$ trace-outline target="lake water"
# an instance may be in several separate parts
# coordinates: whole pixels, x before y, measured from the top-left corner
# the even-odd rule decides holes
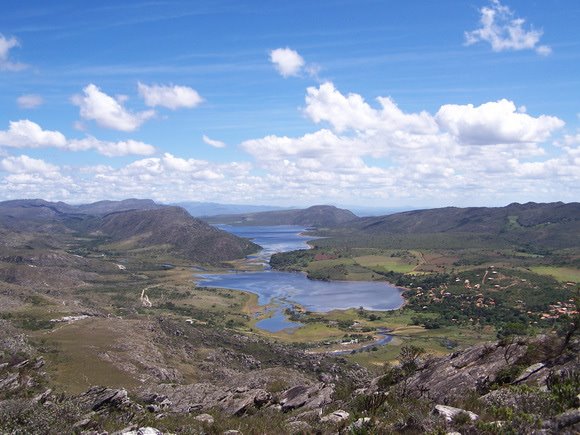
[[[265,249],[251,258],[263,264],[264,269],[260,271],[199,275],[201,286],[242,290],[257,294],[261,305],[276,303],[280,306],[272,316],[257,323],[257,327],[273,332],[301,325],[284,318],[283,309],[292,303],[296,303],[311,311],[326,312],[336,309],[343,309],[363,307],[369,310],[392,310],[400,307],[404,301],[398,288],[384,282],[344,281],[323,281],[311,280],[301,273],[284,272],[271,270],[267,263],[273,253],[308,248],[307,241],[314,238],[301,235],[305,228],[295,226],[255,227],[235,227],[223,225],[220,228],[242,237],[247,237]]]

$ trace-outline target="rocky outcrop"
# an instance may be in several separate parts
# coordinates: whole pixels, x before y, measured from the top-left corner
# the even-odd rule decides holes
[[[84,404],[93,411],[98,411],[106,407],[117,408],[121,408],[126,407],[132,404],[125,389],[112,389],[98,386],[94,386],[78,397],[79,401]]]
[[[298,385],[284,392],[281,398],[280,402],[283,411],[287,411],[298,408],[304,407],[305,409],[320,408],[332,402],[332,395],[334,392],[334,385],[332,384],[327,385],[323,383],[319,383],[312,386]]]
[[[229,388],[207,383],[199,383],[188,385],[160,385],[155,388],[155,392],[144,393],[141,398],[151,412],[169,411],[179,413],[186,413],[219,409],[229,416],[242,415],[251,410],[259,409],[263,407],[277,407],[284,412],[299,408],[308,409],[318,409],[332,402],[332,396],[335,386],[322,383],[311,385],[298,385],[288,389],[279,395],[275,395],[261,388],[253,388],[245,387]]]
[[[427,361],[422,368],[407,381],[407,388],[422,396],[440,403],[446,403],[456,397],[461,397],[471,392],[481,391],[494,382],[498,373],[503,369],[516,363],[526,352],[528,347],[526,342],[522,341],[505,345],[493,344],[484,344],[475,346],[460,352],[456,352],[441,358]]]
[[[478,415],[470,411],[467,411],[462,409],[444,405],[436,405],[433,411],[434,414],[438,415],[443,417],[446,421],[451,422],[459,415],[464,414],[468,416],[470,420],[475,421],[480,417]]]

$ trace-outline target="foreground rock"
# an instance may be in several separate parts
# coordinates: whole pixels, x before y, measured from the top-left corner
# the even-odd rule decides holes
[[[451,422],[459,415],[464,414],[468,416],[470,420],[475,421],[480,417],[478,415],[472,412],[468,411],[462,409],[444,405],[436,405],[434,409],[434,413],[441,416],[445,418],[446,421]]]

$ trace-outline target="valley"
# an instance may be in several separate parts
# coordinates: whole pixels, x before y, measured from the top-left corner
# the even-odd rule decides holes
[[[430,364],[490,343],[506,352],[516,343],[529,349],[545,333],[566,350],[547,349],[531,358],[522,347],[519,355],[485,371],[493,376],[514,366],[511,382],[525,369],[538,361],[546,367],[578,367],[575,355],[577,319],[579,252],[573,235],[558,237],[558,223],[550,224],[550,238],[533,237],[525,231],[546,231],[542,221],[524,229],[472,232],[401,230],[368,235],[361,218],[341,222],[332,215],[332,208],[325,208],[325,219],[304,232],[304,227],[212,227],[177,208],[134,200],[77,206],[35,200],[0,203],[2,239],[0,261],[1,382],[5,389],[0,398],[0,412],[4,417],[3,430],[20,427],[6,406],[20,407],[20,415],[31,415],[26,427],[42,424],[31,416],[45,409],[60,413],[63,430],[97,427],[113,432],[131,423],[181,431],[185,425],[214,434],[231,427],[243,427],[244,433],[262,433],[264,426],[286,432],[298,420],[326,434],[371,415],[375,430],[392,428],[393,421],[377,411],[407,406],[423,406],[422,428],[444,427],[436,417],[428,417],[430,402],[402,392],[401,388],[417,376],[428,376]],[[118,403],[114,401],[92,415],[81,400],[94,400],[95,385],[131,398]],[[346,408],[350,419],[331,422],[316,416],[299,417],[307,408],[327,413]],[[465,401],[471,386],[446,398],[453,403],[482,413],[481,406]],[[560,217],[564,233],[579,220],[575,211]],[[384,396],[375,406],[367,402],[378,391],[396,395],[399,405]],[[288,407],[295,390],[310,391],[302,402]],[[217,422],[210,426],[195,419],[198,414],[209,412]],[[408,365],[409,351],[416,367],[408,372]],[[50,399],[31,401],[41,393]],[[493,413],[485,416],[487,422],[499,417]]]

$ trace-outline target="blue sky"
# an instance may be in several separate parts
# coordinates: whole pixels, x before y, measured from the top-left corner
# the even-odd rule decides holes
[[[528,1],[515,0],[431,1],[196,1],[52,2],[22,0],[1,2],[0,26],[0,199],[31,197],[76,202],[143,196],[166,202],[186,200],[284,205],[326,204],[385,206],[503,205],[515,201],[572,201],[580,199],[580,164],[580,3],[574,0]]]

